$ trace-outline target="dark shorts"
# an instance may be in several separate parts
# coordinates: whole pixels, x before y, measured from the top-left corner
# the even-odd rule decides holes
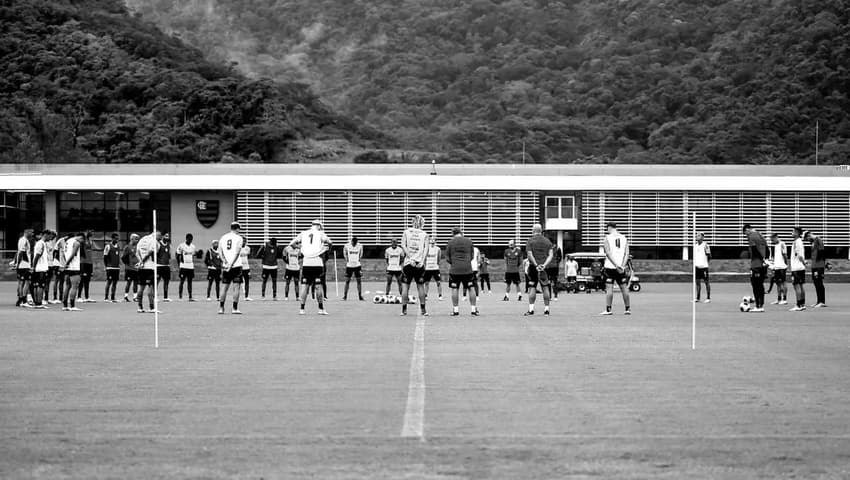
[[[43,288],[45,286],[48,274],[48,272],[33,272],[31,276],[31,282],[34,287],[39,287]]]
[[[49,277],[54,277],[58,274],[59,270],[59,267],[57,266],[51,266],[50,268],[49,266],[48,273]]]
[[[696,268],[696,279],[699,280],[709,280],[709,269],[707,268],[698,268],[700,267]]]
[[[130,282],[137,282],[139,277],[138,270],[128,269],[130,268],[125,268],[125,281]]]
[[[473,287],[474,281],[474,274],[470,273],[471,274],[449,274],[449,287],[452,289],[456,289],[462,286],[465,288],[470,289]]]
[[[621,273],[618,269],[604,268],[604,278],[613,283],[622,284],[625,279],[625,272]]]
[[[566,282],[569,283],[575,283],[577,280],[577,276],[567,276],[566,278]]]
[[[182,279],[188,279],[190,280],[194,278],[194,269],[184,268],[180,268],[179,271],[179,278]]]
[[[763,267],[759,268],[751,268],[751,279],[754,280],[764,282],[767,274],[767,267]]]
[[[271,269],[263,268],[262,271],[262,280],[266,280],[271,277],[271,278],[276,279],[277,277],[278,270],[277,268]]]
[[[393,271],[387,270],[386,275],[387,273],[387,277],[401,278],[403,274],[403,271],[399,270],[400,271]]]
[[[416,267],[412,265],[405,265],[403,268],[403,275],[402,279],[404,283],[409,284],[415,281],[418,285],[424,283],[424,276],[425,272],[424,267]]]
[[[221,280],[221,271],[217,269],[208,269],[207,274],[207,279],[210,280]]]
[[[505,275],[505,283],[511,284],[511,283],[515,284],[519,284],[521,280],[519,272],[506,272]]]
[[[233,283],[242,284],[242,270],[241,266],[239,267],[234,267],[229,270],[222,272],[222,283],[227,284]]]
[[[78,270],[66,270],[68,269],[64,270],[63,275],[67,278],[73,280],[74,277],[79,277],[82,273]]]
[[[488,273],[480,273],[479,276],[480,279],[483,280],[489,281],[490,277],[490,274]]]
[[[362,267],[346,267],[345,273],[345,277],[347,278],[351,278],[353,276],[359,279],[360,278],[362,277]]]
[[[557,280],[559,272],[559,268],[548,268],[545,270],[549,279]]]
[[[801,285],[805,284],[806,272],[805,270],[800,270],[796,271],[792,271],[792,285]]]
[[[169,266],[168,266],[161,265],[156,267],[157,277],[160,279],[165,279],[170,280],[171,278],[171,271]]]
[[[303,266],[301,274],[301,284],[307,285],[314,284],[321,284],[322,278],[324,274],[324,267],[320,266]]]
[[[20,281],[28,281],[32,278],[31,277],[32,274],[30,269],[22,269],[20,268],[16,271],[17,275],[17,279]]]
[[[117,282],[120,280],[120,269],[106,269],[106,277],[108,281]]]
[[[287,269],[286,268],[284,277],[286,280],[293,279],[297,282],[300,278],[300,274],[299,270],[291,270]]]
[[[91,263],[81,263],[81,276],[84,278],[91,278],[92,274],[93,274],[93,264]]]
[[[138,272],[138,284],[142,286],[150,286],[154,285],[155,270],[151,269],[140,269]]]
[[[542,272],[538,271],[534,266],[529,266],[526,272],[526,288],[535,288],[539,284],[542,286],[547,286],[550,284],[548,275],[545,270]]]
[[[423,283],[426,283],[432,280],[439,282],[441,281],[441,275],[440,270],[425,270],[423,276]]]
[[[779,283],[783,283],[787,281],[787,270],[783,269],[779,269],[781,270],[774,270],[773,278],[775,282]]]

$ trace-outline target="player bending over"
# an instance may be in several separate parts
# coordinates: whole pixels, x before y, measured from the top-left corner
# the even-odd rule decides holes
[[[345,280],[343,300],[347,300],[349,288],[352,276],[356,279],[358,297],[360,301],[364,301],[362,293],[362,267],[361,260],[363,256],[363,245],[358,243],[358,238],[354,235],[350,242],[344,246],[343,255],[346,262]]]
[[[401,315],[407,315],[407,307],[409,300],[409,290],[411,282],[415,281],[419,298],[421,316],[427,316],[426,305],[426,296],[424,284],[425,264],[429,246],[429,236],[423,229],[425,225],[425,219],[420,215],[415,215],[411,221],[411,227],[405,230],[402,236],[401,247],[404,252],[404,256],[402,296],[402,306]]]
[[[523,315],[527,316],[534,315],[534,306],[536,299],[537,287],[540,283],[544,301],[544,315],[550,315],[550,299],[551,297],[549,285],[550,280],[547,274],[547,268],[554,259],[554,254],[551,242],[542,234],[543,229],[541,224],[535,224],[532,228],[532,235],[527,242],[526,246],[528,265],[526,275],[526,292],[528,296],[528,311]]]
[[[241,290],[241,285],[243,278],[241,254],[244,244],[243,238],[240,234],[241,225],[237,222],[233,222],[230,227],[231,231],[222,236],[219,242],[219,248],[222,258],[222,282],[223,286],[221,294],[219,298],[219,309],[218,314],[225,314],[225,304],[231,284],[237,284],[233,287],[232,314],[241,314],[238,308]]]
[[[316,291],[315,297],[318,304],[318,315],[328,315],[324,307],[324,294],[321,283],[321,279],[324,269],[323,255],[331,248],[332,243],[328,236],[324,233],[321,221],[317,219],[312,222],[310,229],[300,233],[297,237],[290,242],[289,247],[294,248],[299,248],[303,259],[303,265],[301,277],[300,302],[299,314],[304,316],[306,300],[309,288],[313,286]]]
[[[603,248],[605,255],[604,273],[611,288],[606,288],[606,310],[600,315],[613,315],[612,308],[615,282],[619,288],[623,298],[625,309],[625,314],[630,316],[630,300],[627,286],[623,284],[626,271],[626,263],[629,257],[629,248],[627,238],[618,232],[616,223],[610,221],[607,225],[608,232],[603,241]]]

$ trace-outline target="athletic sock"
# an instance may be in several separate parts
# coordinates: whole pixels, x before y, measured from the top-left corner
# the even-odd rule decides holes
[[[402,313],[407,313],[407,305],[405,304],[403,305],[402,306]]]
[[[532,313],[534,312],[534,306],[533,304],[529,304],[528,311]]]
[[[612,308],[611,306],[606,306],[606,312],[611,312]]]
[[[318,304],[318,308],[319,310],[323,310],[324,309],[323,307],[323,303],[321,302],[319,303]]]
[[[423,302],[421,305],[420,303],[420,312],[424,314],[425,312],[426,314],[426,306]]]
[[[550,307],[548,306],[544,306],[544,312],[548,312],[550,311]]]
[[[233,302],[232,306],[233,310],[238,310],[238,302]],[[250,308],[249,309],[250,311]]]
[[[453,307],[453,313],[458,313],[459,311],[459,307]]]
[[[220,303],[220,308],[223,309],[224,309],[225,302],[223,301],[218,302]]]
[[[300,305],[300,309],[303,310],[305,309],[305,303],[301,303]]]

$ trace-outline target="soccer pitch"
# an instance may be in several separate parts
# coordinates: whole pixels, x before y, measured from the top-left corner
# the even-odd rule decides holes
[[[769,304],[767,314],[741,314],[737,307],[749,284],[714,284],[712,304],[698,304],[697,350],[691,350],[690,284],[646,284],[642,293],[632,295],[633,315],[624,317],[618,292],[612,317],[596,316],[604,307],[603,294],[562,294],[550,317],[544,317],[539,296],[536,316],[523,318],[526,302],[501,302],[503,284],[481,300],[481,316],[474,319],[463,305],[460,317],[450,317],[450,300],[429,302],[430,317],[399,317],[400,306],[330,299],[326,318],[315,315],[315,302],[308,303],[308,316],[298,316],[296,302],[241,302],[242,315],[216,315],[216,302],[160,303],[160,349],[154,349],[153,315],[136,313],[134,304],[81,304],[85,312],[33,311],[0,306],[0,478],[243,478],[247,479],[502,478],[848,478],[850,469],[850,286],[827,284],[828,308],[797,313]],[[409,393],[420,389],[422,438],[401,438],[402,428],[411,408]],[[419,320],[423,357],[416,359],[414,336]],[[0,292],[11,303],[15,284],[3,283]],[[412,377],[411,361],[420,361],[424,378]],[[94,283],[91,291],[102,292],[102,283]]]

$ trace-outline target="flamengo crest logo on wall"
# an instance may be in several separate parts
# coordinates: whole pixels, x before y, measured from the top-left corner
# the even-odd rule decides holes
[[[219,200],[198,200],[196,203],[196,216],[201,225],[206,228],[212,227],[217,221],[219,214]]]

